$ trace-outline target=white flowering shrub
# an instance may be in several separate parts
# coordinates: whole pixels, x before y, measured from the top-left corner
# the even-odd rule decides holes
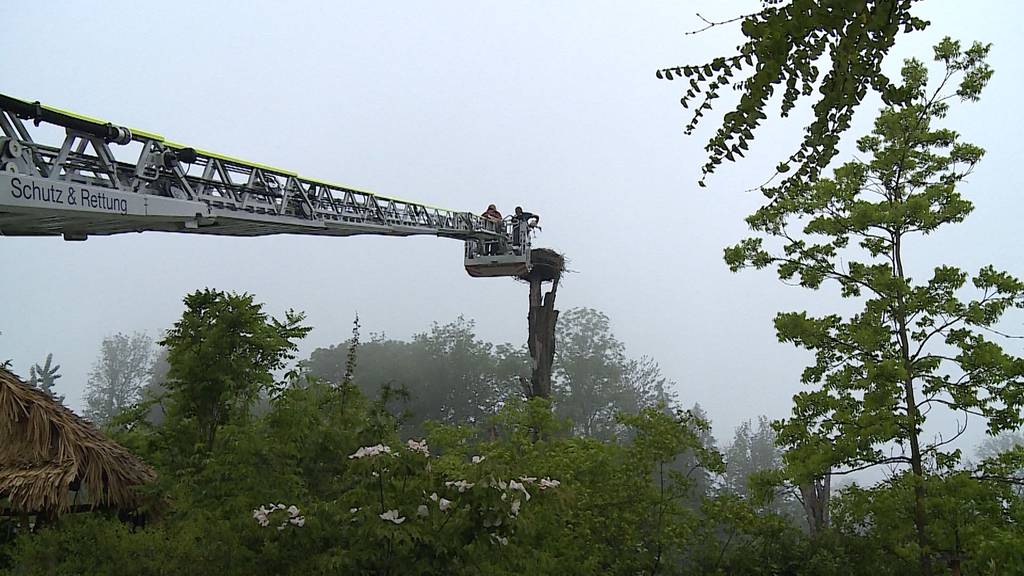
[[[340,523],[350,542],[377,543],[393,557],[389,561],[404,555],[440,557],[453,554],[457,556],[467,547],[505,547],[515,542],[517,522],[535,495],[559,485],[559,481],[546,478],[541,482],[535,477],[516,471],[496,457],[480,454],[466,456],[447,447],[443,457],[431,456],[431,447],[426,439],[406,441],[403,451],[384,444],[362,446],[350,455],[351,488],[346,494],[341,509],[346,510],[348,518]],[[353,570],[367,570],[377,563],[366,558],[360,562],[343,564]]]

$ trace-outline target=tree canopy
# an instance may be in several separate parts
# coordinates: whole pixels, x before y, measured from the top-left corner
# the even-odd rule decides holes
[[[302,325],[303,315],[292,311],[287,312],[284,321],[271,318],[263,310],[263,305],[255,303],[252,295],[228,293],[207,289],[188,294],[185,299],[186,312],[159,343],[168,349],[167,360],[170,366],[165,385],[169,391],[171,416],[189,423],[207,448],[212,447],[217,430],[221,425],[247,416],[250,408],[262,392],[272,389],[275,384],[273,372],[285,366],[297,347],[295,341],[305,336],[311,328]]]

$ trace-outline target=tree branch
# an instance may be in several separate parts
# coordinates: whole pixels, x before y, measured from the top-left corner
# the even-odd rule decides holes
[[[896,463],[907,464],[911,464],[911,458],[904,456],[893,456],[877,461],[864,463],[863,465],[837,472],[833,471],[831,474],[835,476],[845,475],[863,470],[876,466]]]
[[[739,16],[729,19],[717,22],[709,20],[699,13],[695,15],[707,25],[697,30],[693,30],[685,33],[685,35],[694,35],[705,31],[714,27],[725,25],[748,18],[758,13],[753,13]]]

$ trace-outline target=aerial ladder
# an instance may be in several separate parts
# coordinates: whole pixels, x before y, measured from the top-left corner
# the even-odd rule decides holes
[[[240,236],[291,234],[330,236],[376,235],[393,236],[431,235],[465,242],[464,267],[472,277],[525,276],[531,271],[530,222],[496,222],[468,212],[454,211],[368,192],[170,141],[158,134],[123,126],[49,106],[0,94],[0,236],[62,236],[66,240],[84,240],[91,236],[153,231]],[[55,133],[47,125],[63,129],[63,142],[43,143],[44,137]]]

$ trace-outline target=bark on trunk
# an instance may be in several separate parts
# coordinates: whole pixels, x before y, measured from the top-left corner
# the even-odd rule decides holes
[[[829,509],[831,472],[829,471],[820,477],[799,485],[802,502],[808,525],[810,535],[813,538],[829,527],[830,521]]]
[[[542,297],[542,281],[538,279],[530,279],[530,305],[528,319],[529,334],[528,345],[532,363],[529,397],[551,398],[551,375],[555,349],[555,329],[559,312],[554,307],[558,284],[558,279],[553,280],[550,291]]]

